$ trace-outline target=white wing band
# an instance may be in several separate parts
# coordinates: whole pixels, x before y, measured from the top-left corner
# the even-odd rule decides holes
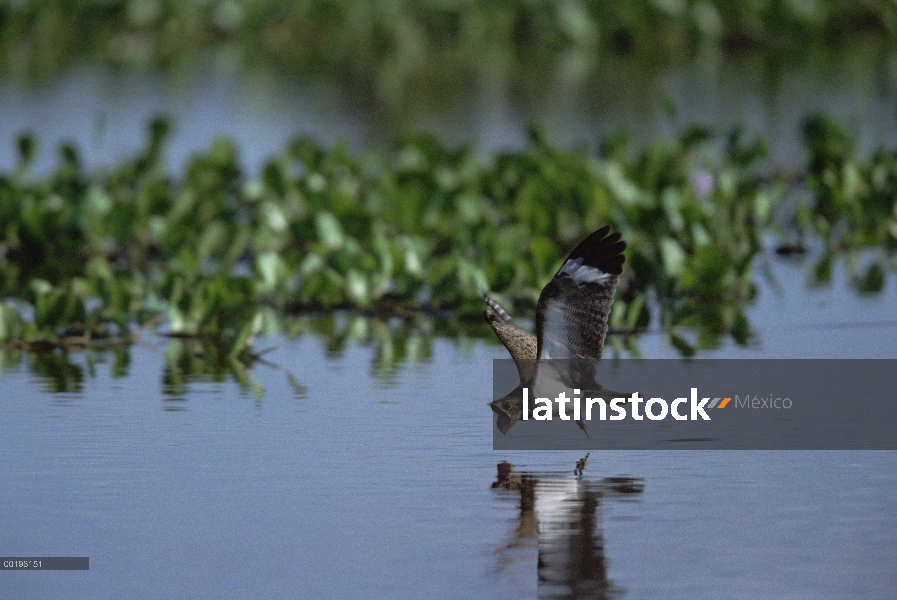
[[[574,260],[567,260],[559,272],[569,275],[576,284],[587,283],[595,283],[605,281],[612,276],[595,267],[588,266],[583,264],[583,258],[580,257]]]

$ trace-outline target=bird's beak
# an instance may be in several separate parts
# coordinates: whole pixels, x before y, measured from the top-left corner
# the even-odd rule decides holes
[[[497,416],[497,421],[496,426],[502,434],[506,434],[517,420],[517,416],[513,416],[507,413],[500,405],[500,401],[497,400],[490,403],[490,407]]]

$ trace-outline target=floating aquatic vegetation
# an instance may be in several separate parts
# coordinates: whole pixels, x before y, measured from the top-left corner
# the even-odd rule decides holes
[[[343,144],[327,148],[308,138],[298,139],[266,164],[257,178],[243,174],[234,145],[224,138],[191,159],[182,174],[167,173],[162,159],[169,123],[159,119],[151,123],[145,149],[111,170],[87,173],[73,147],[62,147],[58,169],[44,176],[29,174],[38,141],[25,137],[19,140],[20,164],[0,178],[0,342],[26,349],[89,347],[131,343],[143,328],[156,327],[169,337],[206,340],[226,360],[252,361],[251,343],[261,333],[271,333],[272,314],[322,312],[345,309],[366,315],[412,319],[421,314],[480,319],[484,289],[517,314],[532,313],[540,290],[575,243],[602,224],[610,224],[628,242],[627,265],[609,323],[615,331],[636,332],[654,322],[686,354],[719,344],[726,335],[744,344],[751,333],[745,310],[755,293],[753,263],[790,182],[767,172],[764,143],[735,130],[725,137],[703,128],[690,128],[677,139],[656,142],[638,151],[618,136],[607,141],[598,152],[561,150],[534,130],[528,150],[483,158],[468,148],[450,149],[428,136],[407,136],[388,151],[349,152]],[[849,137],[836,125],[819,117],[806,126],[811,159],[806,179],[817,204],[800,208],[797,223],[823,236],[830,252],[863,245],[891,249],[897,229],[891,190],[897,187],[897,158],[883,152],[864,162],[853,156]],[[857,279],[860,289],[881,288],[889,265],[879,261]]]
[[[867,160],[859,159],[855,149],[855,138],[845,127],[827,116],[817,114],[807,120],[804,127],[805,142],[809,155],[806,185],[814,193],[814,202],[801,206],[798,216],[801,227],[820,236],[825,243],[825,252],[815,270],[817,281],[823,283],[828,281],[834,253],[848,251],[848,261],[857,289],[863,292],[879,291],[883,288],[886,272],[894,261],[893,252],[897,247],[897,151],[878,150]],[[858,250],[872,247],[881,250],[871,261],[859,261]]]

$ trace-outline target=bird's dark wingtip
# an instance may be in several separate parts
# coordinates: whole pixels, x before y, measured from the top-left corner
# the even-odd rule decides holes
[[[610,226],[606,225],[586,237],[570,254],[567,260],[583,259],[583,264],[591,267],[595,267],[608,274],[621,275],[625,258],[622,254],[626,247],[626,243],[621,240],[622,235],[618,232],[610,234]]]

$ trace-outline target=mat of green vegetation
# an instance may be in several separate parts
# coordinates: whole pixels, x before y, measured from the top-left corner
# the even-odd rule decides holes
[[[785,251],[801,249],[808,235],[820,240],[824,250],[815,270],[817,279],[825,282],[837,253],[871,247],[879,250],[865,265],[854,264],[855,284],[863,291],[882,289],[897,237],[897,153],[882,151],[867,159],[857,158],[850,133],[830,119],[819,116],[809,119],[804,130],[809,160],[804,174],[782,174],[769,170],[762,141],[734,132],[724,135],[693,127],[678,138],[634,150],[623,138],[610,138],[596,152],[561,150],[533,132],[528,150],[485,158],[468,149],[449,149],[430,137],[403,138],[389,151],[351,152],[341,145],[325,148],[310,139],[298,139],[251,177],[241,171],[236,147],[223,138],[176,173],[167,172],[162,159],[169,123],[153,121],[144,150],[112,169],[86,173],[73,147],[61,147],[59,168],[41,176],[28,171],[38,143],[27,136],[19,140],[20,164],[0,178],[0,342],[32,351],[57,347],[129,344],[141,328],[158,326],[169,335],[207,340],[225,357],[249,356],[250,344],[272,314],[347,311],[412,319],[421,314],[480,319],[483,291],[489,291],[512,312],[531,314],[541,289],[569,250],[592,230],[608,223],[627,240],[627,261],[610,322],[613,330],[634,333],[656,318],[683,353],[714,346],[728,335],[743,344],[751,333],[745,310],[756,291],[755,259],[773,234]]]

